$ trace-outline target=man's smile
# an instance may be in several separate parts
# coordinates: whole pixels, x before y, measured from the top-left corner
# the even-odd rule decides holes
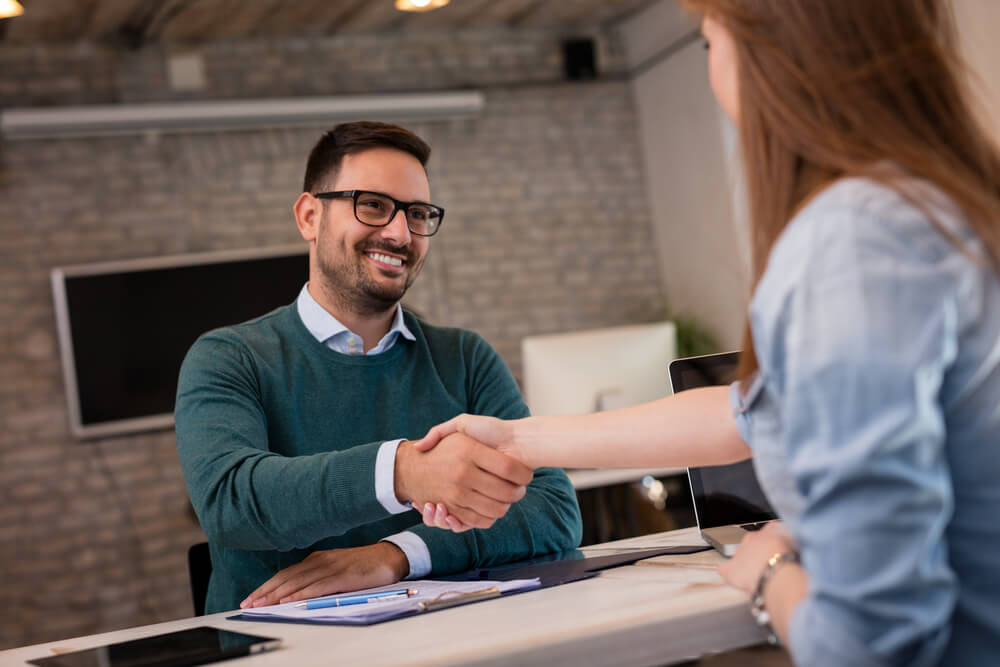
[[[405,266],[409,264],[407,256],[398,254],[391,253],[378,249],[371,249],[364,251],[364,255],[378,267],[388,272],[397,273]]]
[[[382,263],[397,267],[401,267],[405,262],[405,260],[401,258],[383,253],[371,251],[373,252],[367,252],[366,255],[378,263]]]

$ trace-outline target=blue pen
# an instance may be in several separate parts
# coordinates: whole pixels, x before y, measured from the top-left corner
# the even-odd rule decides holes
[[[304,607],[308,610],[362,604],[394,598],[407,598],[418,593],[412,589],[397,589],[387,591],[316,599],[296,604],[295,607]]]

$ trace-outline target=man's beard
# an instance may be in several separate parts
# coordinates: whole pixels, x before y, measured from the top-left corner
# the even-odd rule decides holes
[[[401,300],[419,272],[422,264],[415,264],[415,258],[411,249],[406,246],[399,247],[384,243],[366,241],[358,244],[353,248],[356,254],[344,262],[330,261],[320,248],[317,249],[317,264],[325,284],[331,296],[340,302],[342,306],[359,315],[370,315],[383,313],[393,308]],[[384,286],[374,280],[363,265],[365,252],[379,250],[405,257],[405,266],[408,271],[405,282],[402,286],[392,285]]]

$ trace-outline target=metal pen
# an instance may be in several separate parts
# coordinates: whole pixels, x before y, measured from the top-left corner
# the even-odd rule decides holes
[[[296,607],[303,607],[309,610],[354,605],[396,598],[407,598],[418,593],[413,589],[396,589],[387,591],[315,599],[295,604]]]

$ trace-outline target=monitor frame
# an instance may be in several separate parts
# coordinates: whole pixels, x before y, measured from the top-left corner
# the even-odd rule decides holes
[[[527,336],[521,340],[522,364],[522,392],[532,415],[580,414],[623,407],[661,398],[668,394],[665,374],[667,362],[676,357],[676,326],[672,320]]]
[[[70,431],[77,439],[88,439],[170,428],[174,425],[173,412],[87,424],[83,424],[81,401],[74,348],[69,300],[66,287],[67,280],[78,277],[137,272],[273,258],[308,254],[307,249],[302,243],[269,247],[182,254],[72,265],[54,268],[50,273],[53,296],[57,335],[68,410]]]

